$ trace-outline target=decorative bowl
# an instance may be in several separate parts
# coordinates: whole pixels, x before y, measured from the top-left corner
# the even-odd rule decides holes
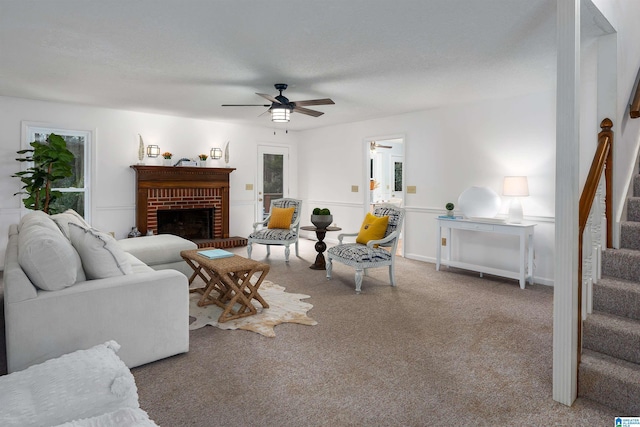
[[[331,215],[313,215],[312,213],[311,217],[311,221],[317,229],[324,229],[331,225],[333,221],[333,216]]]

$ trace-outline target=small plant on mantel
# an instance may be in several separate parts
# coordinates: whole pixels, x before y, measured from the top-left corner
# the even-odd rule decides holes
[[[206,161],[208,157],[206,154],[199,154],[198,156],[201,161]]]
[[[163,154],[162,152],[162,157],[165,159],[171,159],[173,155],[171,152],[164,152]]]

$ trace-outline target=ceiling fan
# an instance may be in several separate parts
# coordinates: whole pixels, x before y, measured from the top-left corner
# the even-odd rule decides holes
[[[272,96],[267,94],[257,93],[256,94],[270,101],[272,104],[223,104],[222,107],[233,106],[255,106],[270,107],[267,111],[272,113],[272,121],[277,122],[288,122],[290,112],[296,112],[315,117],[322,116],[323,112],[310,109],[303,107],[314,105],[326,105],[335,104],[334,101],[328,98],[322,99],[295,101],[291,101],[286,97],[282,93],[289,85],[283,83],[279,83],[274,85],[276,89],[281,93],[278,96]]]
[[[375,141],[371,141],[370,144],[370,150],[375,152],[376,148],[382,148],[389,149],[393,148],[392,146],[384,145],[380,144]]]

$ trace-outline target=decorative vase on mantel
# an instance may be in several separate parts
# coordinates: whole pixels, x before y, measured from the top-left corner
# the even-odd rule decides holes
[[[132,227],[132,228],[131,232],[129,232],[127,237],[130,238],[134,238],[139,237],[141,236],[141,232],[139,231],[137,227]]]

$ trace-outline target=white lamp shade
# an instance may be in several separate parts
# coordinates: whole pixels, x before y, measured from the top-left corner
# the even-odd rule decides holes
[[[522,197],[529,196],[528,181],[526,176],[507,176],[504,178],[503,191],[503,195],[506,196]]]
[[[524,197],[529,196],[528,181],[526,176],[507,176],[504,178],[503,191],[503,195],[513,197],[509,209],[508,223],[521,224],[523,217],[523,210],[520,197]]]

